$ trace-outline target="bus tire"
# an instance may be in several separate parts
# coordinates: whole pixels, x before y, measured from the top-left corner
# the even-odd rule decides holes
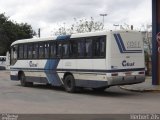
[[[64,82],[64,87],[67,92],[72,93],[76,92],[75,80],[73,76],[71,75],[67,75],[66,77],[65,75]]]
[[[34,86],[33,85],[33,83],[32,82],[28,82],[27,83],[26,78],[23,72],[20,76],[20,80],[21,86],[26,87]]]

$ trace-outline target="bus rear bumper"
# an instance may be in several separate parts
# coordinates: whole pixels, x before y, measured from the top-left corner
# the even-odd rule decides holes
[[[108,86],[107,81],[93,80],[76,80],[75,83],[77,87],[81,87],[92,88],[96,88],[107,87]]]
[[[126,85],[140,83],[145,81],[145,75],[139,75],[135,76],[122,76],[112,77],[108,78],[108,86],[121,85]]]

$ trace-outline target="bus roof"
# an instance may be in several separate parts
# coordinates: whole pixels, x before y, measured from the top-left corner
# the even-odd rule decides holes
[[[123,32],[138,32],[136,31],[131,30],[133,31],[123,31],[125,30],[114,31],[110,30],[112,31],[103,31],[93,32],[79,33],[74,34],[70,35],[63,35],[50,37],[42,38],[38,38],[24,39],[18,40],[12,43],[11,46],[16,45],[14,44],[28,43],[42,41],[47,41],[51,40],[64,39],[69,37],[70,38],[86,37],[93,36],[97,36],[106,35],[107,33],[116,32],[120,32],[118,33]]]

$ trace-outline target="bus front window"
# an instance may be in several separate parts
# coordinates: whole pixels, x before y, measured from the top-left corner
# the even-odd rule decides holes
[[[17,56],[18,46],[16,45],[12,47],[11,50],[11,65],[14,65],[15,64],[17,60]]]

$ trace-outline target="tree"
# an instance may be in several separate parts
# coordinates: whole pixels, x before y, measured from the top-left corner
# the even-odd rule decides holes
[[[34,31],[33,31],[31,26],[26,23],[21,23],[19,24],[8,19],[10,18],[8,16],[7,18],[3,12],[1,15],[0,13],[0,55],[5,55],[8,50],[9,50],[11,43],[15,41],[15,40],[22,39],[32,38],[34,34]]]
[[[89,32],[100,31],[104,29],[103,23],[96,21],[91,17],[90,20],[83,19],[77,20],[78,19],[74,18],[74,23],[68,28],[63,27],[61,26],[55,33],[55,35],[64,35],[76,33],[82,33]]]
[[[146,48],[149,55],[153,54],[152,53],[152,49],[151,51],[152,47],[152,29],[151,31],[152,26],[148,24],[144,25],[143,24],[141,28],[143,29],[143,30],[142,34],[143,33],[144,40],[143,38],[144,45]]]

